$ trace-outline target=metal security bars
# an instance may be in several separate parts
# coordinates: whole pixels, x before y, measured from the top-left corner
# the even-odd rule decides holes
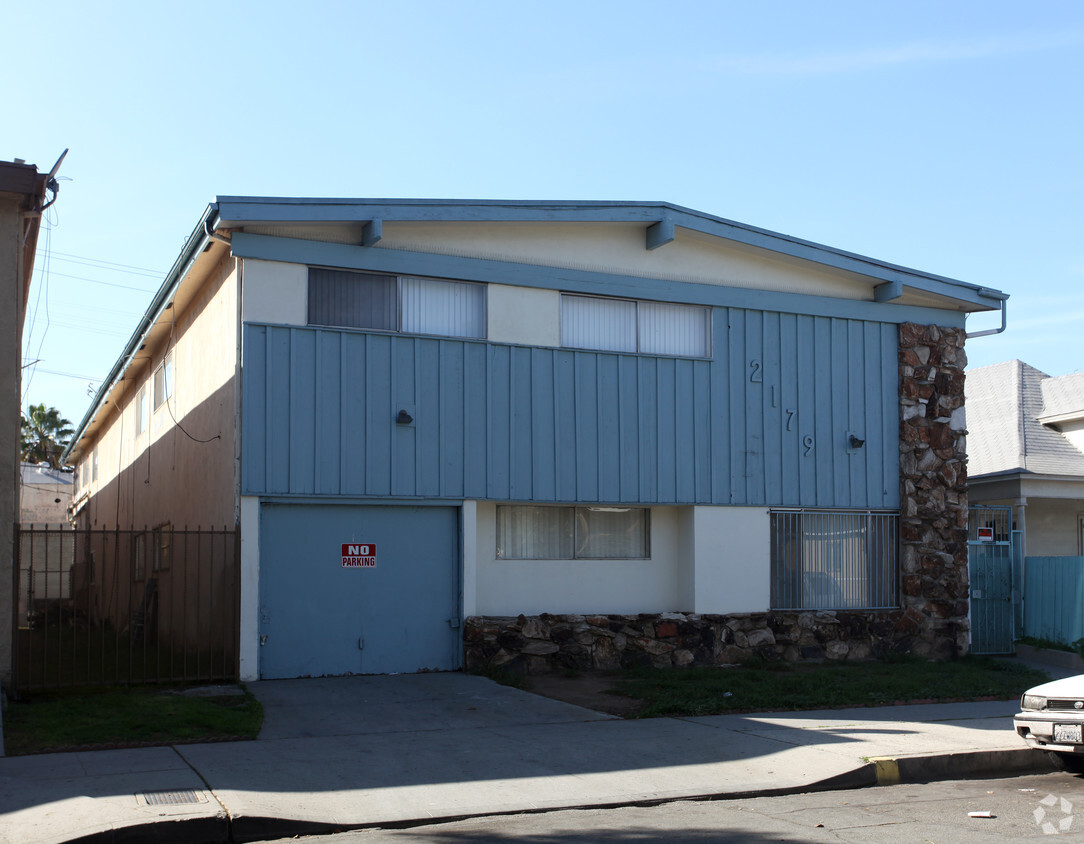
[[[865,511],[817,510],[771,512],[771,605],[773,609],[878,609],[899,607],[899,513]]]
[[[237,676],[239,613],[239,531],[235,528],[217,530],[175,529],[168,524],[141,530],[99,529],[77,530],[61,527],[16,526],[16,545],[13,685],[16,691],[93,685],[234,680]]]

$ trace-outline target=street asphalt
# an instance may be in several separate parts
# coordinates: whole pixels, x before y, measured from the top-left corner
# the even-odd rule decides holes
[[[139,841],[240,842],[358,828],[417,825],[435,821],[570,808],[647,805],[685,798],[733,798],[1050,771],[1045,755],[1026,747],[1011,727],[1016,701],[917,705],[809,712],[624,720],[458,673],[270,681],[248,684],[265,708],[265,722],[258,740],[0,758],[0,841],[14,843]]]

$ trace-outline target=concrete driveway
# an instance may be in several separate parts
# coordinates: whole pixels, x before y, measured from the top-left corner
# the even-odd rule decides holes
[[[612,720],[616,717],[493,683],[486,678],[459,673],[431,673],[260,681],[246,684],[264,706],[265,719],[258,740],[269,740],[463,729],[492,728]]]

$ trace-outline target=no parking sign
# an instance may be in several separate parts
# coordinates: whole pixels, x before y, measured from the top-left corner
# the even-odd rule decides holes
[[[341,545],[342,563],[342,568],[375,568],[377,564],[377,549],[375,544],[369,543],[346,543]]]

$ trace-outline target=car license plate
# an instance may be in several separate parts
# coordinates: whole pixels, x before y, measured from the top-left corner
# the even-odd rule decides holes
[[[1078,744],[1082,743],[1082,725],[1061,725],[1055,724],[1053,731],[1053,739],[1055,743],[1073,743]]]

